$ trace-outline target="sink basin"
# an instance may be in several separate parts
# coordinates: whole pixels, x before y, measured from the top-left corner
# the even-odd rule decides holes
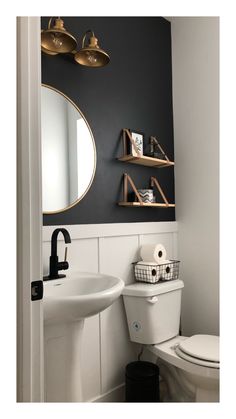
[[[74,272],[69,272],[65,278],[52,280],[44,282],[44,295],[43,299],[44,313],[44,322],[46,323],[71,322],[84,319],[84,318],[92,316],[102,311],[112,304],[120,295],[124,286],[124,282],[120,279],[112,276],[92,273]]]

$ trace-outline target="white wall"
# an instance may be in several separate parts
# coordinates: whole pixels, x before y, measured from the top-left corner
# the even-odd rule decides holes
[[[182,278],[185,283],[182,307],[182,324],[184,334],[189,335],[196,333],[219,334],[219,263],[218,258],[219,236],[218,227],[219,171],[219,52],[219,23],[218,18],[210,17],[175,17],[167,19],[171,20],[172,34],[173,97],[174,119],[175,159],[176,211],[179,229],[178,240],[179,257],[181,261]]]
[[[134,282],[132,266],[132,262],[139,260],[138,248],[142,243],[163,243],[167,251],[168,258],[177,259],[177,222],[157,222],[155,223],[109,224],[89,225],[76,225],[64,226],[70,233],[72,242],[68,247],[69,271],[80,271],[99,272],[120,277],[126,284]],[[136,359],[137,345],[130,343],[122,296],[114,304],[100,314],[85,320],[84,336],[82,349],[83,365],[83,373],[82,380],[84,401],[99,400],[122,400],[120,389],[124,385],[126,364]],[[44,275],[48,274],[51,235],[56,226],[43,227],[43,271]],[[63,260],[65,244],[62,235],[58,235],[58,250],[59,260]]]

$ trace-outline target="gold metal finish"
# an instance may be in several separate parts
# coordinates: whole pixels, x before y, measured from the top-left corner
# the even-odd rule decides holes
[[[84,120],[87,126],[90,133],[93,145],[94,157],[94,163],[93,174],[92,174],[90,182],[85,191],[78,199],[71,204],[66,207],[59,210],[53,211],[43,211],[43,214],[54,214],[63,212],[71,208],[79,203],[87,193],[89,190],[91,186],[95,176],[97,160],[96,147],[94,137],[92,131],[88,122],[84,115],[76,104],[66,95],[59,90],[49,85],[45,84],[42,83],[42,86],[52,90],[56,92],[61,95],[72,104],[79,113]]]
[[[100,48],[98,44],[98,40],[95,36],[93,31],[92,30],[88,30],[85,34],[82,41],[82,49],[75,54],[74,57],[75,61],[80,64],[85,66],[92,67],[102,67],[108,64],[110,60],[109,56],[105,51]],[[89,40],[89,44],[85,47],[85,42],[86,38],[89,33],[92,35]]]
[[[41,46],[41,51],[46,54],[49,55],[51,55],[54,56],[59,54],[48,50]]]
[[[50,18],[47,29],[41,31],[41,44],[42,50],[50,55],[61,53],[67,53],[73,51],[77,46],[77,42],[73,35],[70,34],[64,27],[64,21],[59,17],[55,19],[54,25],[51,29],[52,18]]]

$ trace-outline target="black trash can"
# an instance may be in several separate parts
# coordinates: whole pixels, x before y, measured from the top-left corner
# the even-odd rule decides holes
[[[126,366],[125,375],[126,386],[125,391],[125,402],[159,402],[159,370],[158,366],[150,362],[142,361],[137,361],[130,363]]]

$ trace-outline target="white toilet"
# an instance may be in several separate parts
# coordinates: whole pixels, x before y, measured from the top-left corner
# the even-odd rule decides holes
[[[162,401],[199,402],[219,402],[219,337],[210,335],[196,335],[189,337],[180,336],[179,333],[181,302],[181,296],[184,285],[182,280],[175,280],[153,284],[137,282],[131,285],[126,286],[123,291],[123,296],[131,341],[142,344],[147,345],[148,350],[157,356],[157,363],[160,369],[160,373],[166,385],[166,398]]]

